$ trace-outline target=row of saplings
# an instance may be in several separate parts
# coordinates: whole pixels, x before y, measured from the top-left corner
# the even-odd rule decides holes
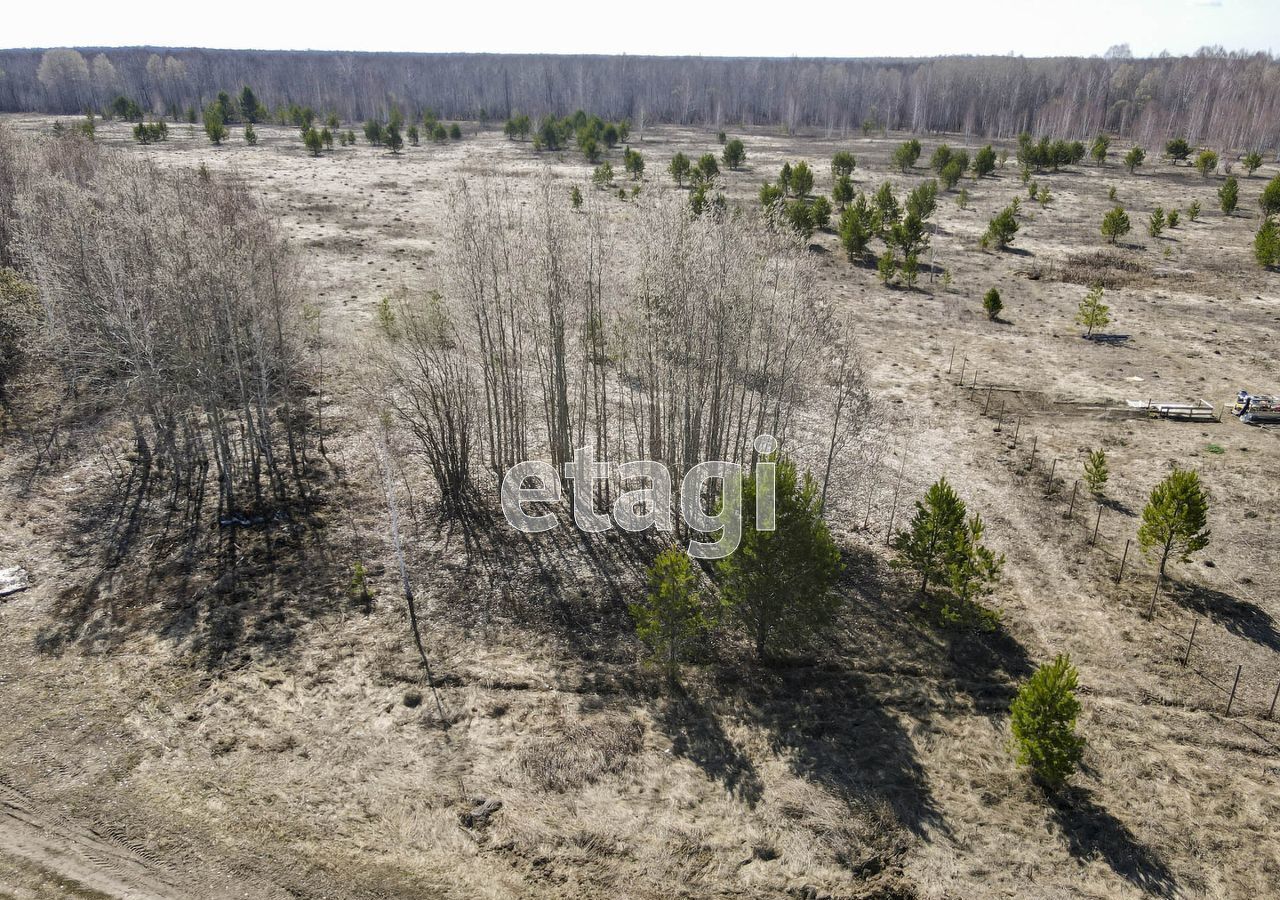
[[[833,626],[843,600],[834,588],[842,570],[841,555],[826,525],[815,480],[783,456],[775,461],[775,529],[757,530],[754,519],[757,486],[754,474],[743,479],[743,535],[737,550],[713,566],[714,587],[707,587],[685,552],[677,546],[660,553],[648,571],[648,594],[629,608],[639,636],[657,666],[674,682],[682,665],[693,660],[708,631],[725,625],[745,635],[762,661],[809,645]],[[893,537],[894,567],[913,573],[917,580],[921,611],[939,627],[995,629],[1000,614],[981,604],[1000,580],[1004,559],[983,544],[984,525],[944,478],[933,484],[917,504],[910,524]],[[1078,675],[1066,656],[1041,667],[1021,688],[1011,708],[1011,723],[1019,761],[1030,766],[1038,780],[1051,790],[1063,784],[1079,763],[1085,740],[1074,733],[1080,706],[1074,695]],[[1185,560],[1208,543],[1207,496],[1195,472],[1174,469],[1150,494],[1138,536],[1143,552],[1159,558],[1159,579],[1170,559]],[[1096,450],[1085,463],[1086,480],[1098,496],[1108,478],[1105,457]]]

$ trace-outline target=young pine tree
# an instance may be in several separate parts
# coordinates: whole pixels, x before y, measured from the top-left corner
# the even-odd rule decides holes
[[[996,321],[1003,308],[1002,300],[999,292],[996,288],[992,287],[986,293],[983,298],[983,308],[986,313],[989,320]]]
[[[1166,223],[1165,213],[1163,207],[1157,206],[1150,215],[1148,222],[1148,232],[1151,237],[1158,238],[1164,230]]]
[[[997,157],[990,144],[976,152],[973,161],[972,166],[975,176],[980,179],[993,173],[996,167]]]
[[[1254,238],[1254,251],[1257,262],[1264,268],[1274,268],[1280,265],[1280,230],[1274,218],[1267,217]]]
[[[211,143],[219,146],[227,136],[227,130],[221,109],[214,103],[206,109],[204,115],[204,129]]]
[[[399,127],[396,123],[392,122],[386,127],[383,138],[383,142],[393,154],[398,154],[403,149],[404,143]]]
[[[745,144],[740,140],[735,138],[727,142],[722,153],[722,158],[726,166],[731,170],[737,170],[742,165],[746,158]]]
[[[676,679],[680,663],[687,655],[687,648],[707,626],[697,588],[697,577],[687,554],[678,548],[671,548],[658,555],[648,572],[648,593],[644,599],[628,607],[635,623],[637,635],[650,650],[655,661],[659,662],[670,680]]]
[[[1135,146],[1128,151],[1125,156],[1123,161],[1127,170],[1131,175],[1135,173],[1136,169],[1142,165],[1145,159],[1145,151],[1142,147]]]
[[[895,277],[898,267],[898,261],[894,249],[889,246],[879,258],[877,265],[877,270],[878,276],[882,284],[888,286]]]
[[[811,192],[814,182],[814,177],[812,171],[805,161],[800,161],[791,169],[790,188],[792,194],[798,198],[804,198]]]
[[[775,461],[775,529],[759,531],[755,518],[758,483],[754,473],[742,481],[743,529],[741,543],[734,553],[717,563],[728,614],[749,636],[759,659],[766,659],[775,651],[797,648],[830,626],[841,602],[832,589],[842,569],[841,557],[822,517],[816,482],[807,472],[801,477],[793,462],[782,456]]]
[[[872,219],[873,214],[865,194],[860,192],[851,204],[846,205],[841,215],[839,226],[839,236],[850,262],[859,263],[865,258],[869,244],[874,232]]]
[[[856,161],[854,155],[848,151],[842,150],[836,152],[833,156],[831,166],[833,177],[838,180],[843,177],[847,178],[851,176],[856,166]]]
[[[836,177],[832,190],[832,198],[841,209],[854,198],[854,189],[852,179],[847,175],[840,175]]]
[[[685,179],[689,176],[691,165],[687,156],[681,152],[677,152],[672,159],[668,167],[668,171],[676,183],[678,187],[682,187]]]
[[[1175,163],[1185,161],[1189,156],[1191,152],[1191,147],[1187,141],[1183,138],[1175,138],[1166,143],[1166,154]]]
[[[1176,469],[1152,490],[1147,504],[1143,511],[1138,534],[1139,545],[1145,555],[1159,554],[1159,565],[1155,591],[1157,596],[1170,558],[1186,563],[1191,555],[1207,546],[1211,531],[1207,528],[1208,495],[1202,486],[1197,473],[1187,470]]]
[[[968,517],[966,505],[943,477],[930,487],[921,501],[917,501],[915,515],[907,528],[896,535],[892,543],[897,555],[892,564],[896,567],[911,570],[920,577],[920,597],[925,602],[936,602],[940,624],[949,625],[973,623],[987,629],[995,615],[977,605],[977,599],[990,592],[999,578],[1003,560],[982,544],[984,526],[979,515]],[[935,587],[934,596],[928,591],[931,585]]]
[[[1200,152],[1197,157],[1195,163],[1195,167],[1203,178],[1208,178],[1217,168],[1219,161],[1219,155],[1214,151],[1206,149]]]
[[[1130,219],[1123,207],[1115,206],[1104,215],[1101,227],[1101,233],[1113,244],[1117,243],[1118,238],[1127,234],[1131,229]]]
[[[303,140],[306,147],[315,157],[319,157],[324,146],[323,139],[320,134],[314,128],[310,128],[303,134]]]
[[[1228,216],[1232,215],[1238,206],[1239,188],[1237,179],[1233,176],[1229,176],[1218,191],[1220,206],[1223,213]]]
[[[1049,790],[1057,790],[1073,774],[1081,759],[1085,742],[1074,730],[1081,706],[1075,696],[1079,675],[1066,655],[1059,655],[1054,661],[1039,668],[1021,688],[1011,707],[1011,725],[1019,763],[1030,766],[1036,778]]]
[[[1103,289],[1101,285],[1095,284],[1088,292],[1079,307],[1076,322],[1087,327],[1085,338],[1090,337],[1095,329],[1103,328],[1110,323],[1109,307],[1102,303]]]
[[[1012,243],[1016,234],[1020,227],[1017,218],[1016,206],[1011,204],[990,220],[988,228],[982,239],[985,245],[994,245],[996,249],[1002,250]]]
[[[1099,448],[1090,452],[1084,463],[1084,478],[1089,491],[1096,497],[1103,496],[1106,484],[1109,478],[1109,472],[1105,452]]]
[[[1280,214],[1280,174],[1268,182],[1259,199],[1259,203],[1264,217]]]
[[[919,594],[924,598],[931,583],[942,582],[945,578],[948,558],[966,521],[966,506],[944,477],[930,486],[922,500],[916,502],[916,512],[909,526],[894,537],[893,546],[898,554],[893,564],[898,567],[913,570],[920,578]]]
[[[1095,139],[1091,147],[1090,154],[1098,166],[1104,166],[1107,157],[1110,144],[1110,137],[1104,134],[1099,134]]]

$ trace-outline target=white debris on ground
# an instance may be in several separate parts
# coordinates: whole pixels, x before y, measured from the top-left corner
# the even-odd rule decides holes
[[[26,589],[31,585],[27,572],[19,566],[0,568],[0,598]]]

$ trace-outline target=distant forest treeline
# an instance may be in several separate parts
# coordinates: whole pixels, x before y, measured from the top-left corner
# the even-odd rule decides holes
[[[409,117],[429,108],[442,118],[502,120],[515,113],[562,115],[580,108],[610,119],[630,118],[637,126],[662,122],[726,127],[760,125],[845,133],[868,127],[1008,138],[1021,132],[1080,139],[1105,131],[1153,144],[1173,135],[1225,149],[1274,149],[1280,146],[1280,63],[1269,55],[1204,50],[1194,56],[1145,59],[974,57],[857,60],[310,52],[138,48],[77,50],[0,50],[0,110],[71,114],[106,107],[116,95],[128,96],[149,113],[175,115],[205,106],[222,90],[233,95],[248,84],[270,110],[296,103],[349,121],[384,115],[395,105]]]

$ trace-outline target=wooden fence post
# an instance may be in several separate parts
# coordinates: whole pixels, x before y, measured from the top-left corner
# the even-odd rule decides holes
[[[1231,710],[1236,693],[1242,670],[1242,665],[1238,665],[1230,696],[1226,709],[1226,715],[1229,715]]]

